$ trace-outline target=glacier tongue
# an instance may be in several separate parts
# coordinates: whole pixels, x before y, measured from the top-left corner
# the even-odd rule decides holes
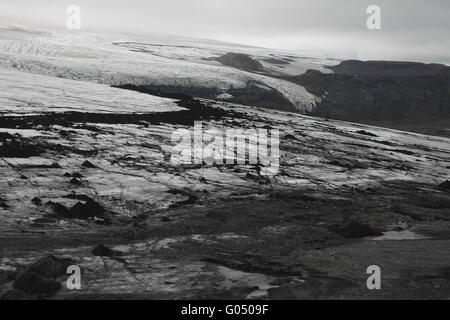
[[[212,61],[210,57],[215,57],[230,51],[245,51],[263,61],[276,54],[281,57],[287,57],[283,52],[268,52],[259,48],[233,46],[229,44],[188,39],[159,36],[151,36],[147,37],[104,35],[88,33],[74,33],[64,32],[38,33],[26,32],[19,29],[0,30],[0,65],[4,67],[42,75],[120,86],[124,84],[214,89],[224,93],[231,89],[244,89],[250,81],[258,81],[279,92],[296,108],[301,112],[307,112],[313,109],[318,98],[306,91],[304,87],[270,76],[277,75],[270,67],[265,74],[251,73],[227,67]],[[299,70],[315,69],[325,71],[324,66],[334,63],[330,60],[317,58],[298,58],[286,66],[286,74]],[[282,75],[284,71],[280,69],[278,74]],[[137,50],[135,43],[140,44]],[[116,45],[120,41],[121,45]]]

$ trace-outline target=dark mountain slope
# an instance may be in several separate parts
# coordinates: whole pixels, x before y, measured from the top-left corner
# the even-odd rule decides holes
[[[368,62],[358,61],[346,61],[332,68],[335,74],[324,74],[320,72],[311,70],[302,75],[288,78],[288,80],[305,86],[308,91],[322,98],[313,115],[358,122],[369,122],[386,121],[394,123],[404,123],[437,119],[441,120],[450,118],[450,68],[443,65],[399,62],[372,61]]]

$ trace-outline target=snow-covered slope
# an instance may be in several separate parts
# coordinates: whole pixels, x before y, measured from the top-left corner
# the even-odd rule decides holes
[[[126,35],[122,36],[102,34],[59,32],[45,33],[33,33],[11,28],[0,30],[0,66],[32,73],[113,85],[133,84],[138,85],[175,86],[218,89],[223,93],[230,89],[245,88],[250,81],[258,81],[280,92],[301,112],[313,109],[317,98],[305,90],[302,86],[272,77],[272,75],[290,75],[304,72],[308,69],[316,69],[326,72],[323,66],[337,63],[336,61],[316,57],[308,58],[295,56],[288,53],[203,40],[194,40],[185,38],[162,36],[139,37]],[[211,59],[228,52],[244,52],[261,61],[266,66],[267,74],[255,74],[227,67]],[[283,65],[277,64],[277,61],[283,61]]]
[[[108,112],[123,113],[164,112],[182,110],[170,99],[161,98],[141,93],[113,88],[107,85],[78,81],[28,73],[9,69],[0,68],[0,82],[2,90],[0,94],[0,114],[15,114],[61,112],[71,111],[104,113]]]

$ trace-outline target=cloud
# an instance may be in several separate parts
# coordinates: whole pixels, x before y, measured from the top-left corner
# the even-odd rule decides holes
[[[65,24],[67,5],[76,4],[82,8],[83,27],[88,31],[101,31],[147,33],[164,33],[231,41],[300,51],[322,53],[350,58],[371,59],[399,59],[442,62],[449,63],[450,41],[447,33],[450,28],[450,0],[426,0],[317,0],[313,1],[299,0],[144,0],[111,1],[107,0],[44,0],[40,1],[28,0],[2,0],[0,4],[0,14],[3,18],[15,20],[25,24],[49,28],[64,28]],[[382,10],[382,31],[369,31],[366,27],[366,8],[373,3],[379,5]]]

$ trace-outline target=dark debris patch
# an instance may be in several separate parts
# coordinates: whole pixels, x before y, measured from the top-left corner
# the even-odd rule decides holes
[[[400,150],[396,149],[398,150],[391,150],[391,151],[407,155],[411,156],[415,154],[414,152],[407,150]]]
[[[82,167],[94,169],[95,168],[96,168],[98,167],[89,161],[87,160],[82,163]]]
[[[178,195],[182,196],[187,197],[187,199],[176,203],[176,204],[171,205],[172,208],[186,205],[190,205],[194,204],[198,202],[200,198],[196,195],[189,191],[184,190],[172,189],[166,192],[173,195]]]
[[[282,262],[274,260],[269,260],[259,255],[247,254],[236,259],[233,259],[229,257],[206,257],[201,259],[202,262],[223,266],[244,272],[255,273],[259,273],[272,276],[293,276],[305,278],[310,271],[299,264],[286,264]]]
[[[356,221],[352,220],[351,222],[343,226],[335,225],[331,226],[329,229],[339,235],[343,236],[345,238],[361,238],[375,236],[383,236],[382,232],[378,231],[367,225],[362,224]]]
[[[27,271],[20,276],[14,283],[14,288],[27,294],[32,295],[36,295],[40,297],[50,297],[55,295],[61,288],[60,283],[53,279],[46,277],[34,272]]]
[[[326,198],[322,198],[322,197],[310,194],[308,194],[303,191],[296,190],[294,191],[282,192],[276,191],[269,196],[273,199],[292,202],[294,201],[309,202],[327,202]]]
[[[72,178],[69,182],[71,185],[76,186],[82,186],[83,183],[78,179],[76,178]]]
[[[91,251],[92,255],[100,257],[115,257],[124,255],[122,253],[122,252],[117,251],[103,245],[100,245],[96,247]]]
[[[357,160],[347,159],[336,159],[329,162],[330,165],[345,168],[350,170],[359,169],[368,169],[369,167],[365,164]]]
[[[100,219],[107,220],[108,217],[107,212],[104,207],[94,200],[88,196],[84,196],[82,200],[76,203],[73,207],[69,209],[61,204],[50,201],[48,204],[54,212],[54,213],[63,218],[72,219],[76,219],[87,220],[92,218],[96,218]]]
[[[64,172],[64,177],[71,178],[73,178],[80,179],[84,177],[79,173],[77,172],[72,173],[66,172],[65,174]]]
[[[36,197],[34,197],[31,201],[32,203],[38,206],[40,206],[42,204],[42,200],[40,198]]]
[[[0,286],[2,286],[15,280],[16,274],[16,272],[12,271],[4,271],[0,270]]]
[[[79,194],[72,193],[65,196],[65,197],[69,199],[73,199],[82,201],[87,202],[93,199],[87,195]]]
[[[1,198],[0,199],[0,208],[5,209],[3,210],[9,209],[9,206],[6,202],[6,201]]]
[[[37,273],[43,276],[53,278],[57,278],[66,274],[67,268],[75,262],[69,259],[64,259],[58,258],[54,256],[48,256],[38,260],[29,267],[28,271]]]
[[[54,152],[60,154],[67,154],[71,152],[86,155],[90,155],[94,152],[89,151],[79,150],[58,144],[49,143],[45,141],[40,141],[22,137],[19,134],[13,135],[1,133],[0,138],[0,157],[9,158],[27,158],[41,155],[48,152]],[[15,117],[11,117],[8,121],[7,117],[0,117],[0,122],[5,121],[4,125],[0,127],[15,127],[24,129],[27,128],[34,128],[27,123],[22,123],[18,121],[16,126],[11,126],[7,125],[9,120],[15,122]]]
[[[221,120],[225,118],[242,118],[246,119],[250,116],[234,111],[221,109],[185,95],[175,95],[160,93],[159,96],[168,96],[179,100],[175,103],[186,110],[166,112],[140,113],[121,114],[107,113],[69,112],[44,114],[25,116],[0,116],[0,128],[11,128],[32,129],[38,127],[50,129],[51,126],[58,125],[69,128],[75,128],[81,124],[85,123],[116,124],[133,124],[140,125],[144,122],[150,125],[171,124],[192,126],[195,121],[200,121]],[[155,95],[159,92],[140,86],[126,85],[119,88]]]
[[[267,177],[266,176],[262,176],[258,174],[247,173],[245,177],[246,179],[254,181],[260,184],[261,185],[269,185],[271,184],[271,180]]]
[[[87,219],[96,217],[101,219],[105,219],[106,217],[106,213],[104,208],[100,204],[95,201],[91,199],[90,200],[84,203],[80,202],[78,202],[70,209],[68,217],[70,218],[83,219]]]
[[[359,130],[359,131],[354,132],[361,135],[363,135],[373,137],[378,137],[377,135],[367,131],[363,130]]]
[[[45,150],[25,139],[20,139],[14,138],[11,140],[0,140],[0,157],[9,158],[27,158],[35,156],[39,156],[41,154],[45,152]]]
[[[38,260],[27,268],[27,270],[20,274],[15,281],[13,285],[14,289],[26,295],[29,295],[29,298],[35,297],[42,298],[48,298],[54,296],[61,288],[61,286],[57,279],[65,275],[68,267],[74,264],[74,261],[67,259],[63,259],[52,256],[48,256]],[[8,298],[11,294],[16,295],[19,293],[11,292],[5,297]]]
[[[12,135],[8,133],[4,132],[0,132],[0,142],[5,142],[7,140],[13,140],[15,137]]]

